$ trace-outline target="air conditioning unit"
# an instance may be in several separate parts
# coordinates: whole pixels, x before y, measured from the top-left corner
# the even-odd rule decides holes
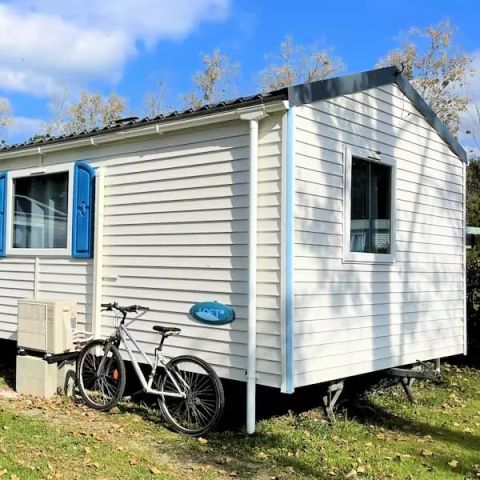
[[[27,350],[31,350],[53,354],[58,354],[74,350],[73,335],[76,325],[77,306],[76,302],[68,300],[50,300],[22,299],[18,302],[17,318],[18,322],[17,341],[18,347]]]

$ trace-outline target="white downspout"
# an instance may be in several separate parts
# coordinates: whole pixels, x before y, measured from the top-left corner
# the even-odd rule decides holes
[[[247,433],[252,435],[255,431],[256,417],[256,321],[257,260],[257,216],[258,174],[258,120],[250,120],[250,170],[249,183],[250,187],[249,194],[249,266],[248,305],[248,355],[247,378]]]
[[[258,151],[259,121],[266,116],[263,110],[240,116],[241,119],[249,121],[250,139],[249,185],[249,243],[248,266],[249,271],[248,284],[248,339],[247,356],[247,412],[246,427],[248,435],[255,433],[256,417],[256,343],[257,329],[256,312],[257,306],[256,302],[257,290],[257,218],[258,196]]]
[[[93,277],[92,319],[92,333],[95,338],[101,338],[102,322],[101,308],[103,276],[103,250],[104,190],[104,167],[100,167],[96,169],[95,182],[95,206],[94,229],[94,257],[93,264],[94,268]]]

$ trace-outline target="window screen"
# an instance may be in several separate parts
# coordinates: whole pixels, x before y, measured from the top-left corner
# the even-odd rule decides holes
[[[391,167],[382,164],[376,163],[353,157],[352,161],[351,184],[351,211],[350,234],[350,251],[355,252],[389,254],[391,249]]]
[[[55,173],[55,174],[16,178],[13,183],[14,191],[13,236],[13,248],[67,248],[68,210],[68,172]]]

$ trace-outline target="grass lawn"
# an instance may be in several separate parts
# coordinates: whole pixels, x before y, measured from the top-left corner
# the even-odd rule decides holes
[[[401,389],[394,388],[385,393],[372,395],[354,409],[340,411],[333,426],[324,421],[321,410],[311,410],[299,415],[288,415],[260,422],[257,434],[251,438],[239,433],[221,433],[200,440],[183,437],[166,430],[152,411],[125,406],[107,414],[94,412],[63,398],[46,401],[26,398],[0,399],[0,479],[78,479],[82,478],[117,479],[213,479],[224,478],[292,479],[345,478],[374,479],[447,479],[480,478],[480,371],[450,368],[445,377],[445,384],[438,386],[427,383],[415,383],[416,404],[408,404]]]

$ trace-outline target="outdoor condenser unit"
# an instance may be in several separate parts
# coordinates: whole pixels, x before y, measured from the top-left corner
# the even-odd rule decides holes
[[[76,325],[77,306],[76,302],[68,300],[50,300],[20,299],[18,303],[17,318],[18,316],[18,330],[17,341],[18,347],[27,350],[31,350],[53,354],[58,354],[74,350],[73,335]]]

